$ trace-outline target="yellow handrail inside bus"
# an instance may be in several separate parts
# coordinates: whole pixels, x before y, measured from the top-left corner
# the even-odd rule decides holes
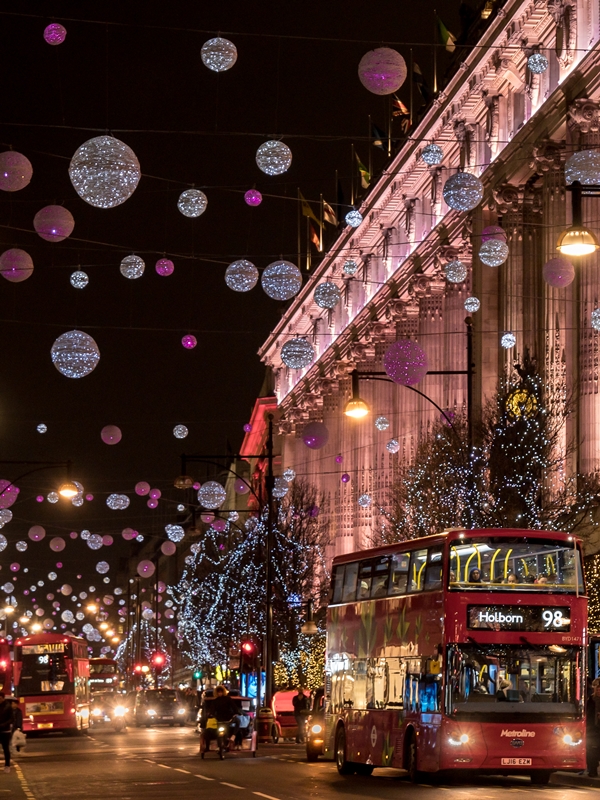
[[[508,567],[508,561],[510,556],[513,551],[512,547],[511,549],[509,549],[505,558],[504,569],[504,574],[503,576],[505,581],[507,579]]]
[[[451,549],[455,553],[457,561],[456,578],[456,580],[460,581],[460,555],[457,550],[455,546],[452,546]]]
[[[426,560],[425,560],[420,568],[418,572],[417,581],[417,589],[421,590],[421,575],[426,565]]]
[[[526,562],[525,558],[521,558],[524,568],[525,575],[526,577],[529,573],[528,567]]]
[[[469,565],[474,556],[477,555],[478,567],[481,573],[481,555],[477,548],[477,545],[473,544],[474,551],[469,557],[466,563],[465,568],[464,578],[465,582],[468,582],[468,571]]]
[[[500,552],[500,548],[498,548],[495,552],[492,558],[490,568],[490,579],[492,582],[495,578],[495,574],[494,572],[495,566],[495,560],[498,555]]]

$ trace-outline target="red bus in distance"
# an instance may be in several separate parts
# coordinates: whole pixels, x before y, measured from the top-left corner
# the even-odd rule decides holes
[[[0,688],[6,696],[12,694],[12,673],[11,644],[4,638],[0,638]]]
[[[415,782],[428,773],[470,770],[490,774],[529,774],[534,783],[546,784],[553,770],[581,771],[585,769],[585,702],[587,601],[583,583],[580,541],[570,535],[554,532],[506,529],[460,530],[337,557],[332,568],[332,590],[327,622],[325,754],[335,758],[340,774],[370,774],[376,766],[405,768]]]
[[[124,679],[120,671],[116,660],[108,658],[89,658],[90,690],[92,693],[102,691],[112,691],[117,692],[123,688]]]
[[[42,633],[18,638],[15,643],[14,664],[14,677],[15,691],[23,715],[24,731],[57,730],[84,730],[90,727],[89,688],[89,662],[86,641],[71,634]]]

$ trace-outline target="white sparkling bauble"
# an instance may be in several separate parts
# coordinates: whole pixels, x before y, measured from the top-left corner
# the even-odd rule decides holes
[[[87,334],[77,330],[73,330],[63,334],[57,338],[51,349],[51,358],[54,365],[61,374],[69,378],[81,378],[91,373],[96,367],[100,359],[100,353],[97,345],[93,338]]]
[[[362,223],[363,219],[362,214],[358,210],[354,209],[345,214],[345,220],[347,224],[351,227],[356,228]]]
[[[273,299],[283,301],[289,300],[299,292],[302,286],[302,277],[300,271],[293,263],[283,260],[278,260],[268,265],[263,272],[261,279],[261,284],[266,294]]]
[[[5,536],[1,534],[0,535],[0,552],[4,551],[6,548],[8,544],[8,542]]]
[[[172,541],[176,543],[182,541],[185,535],[185,532],[182,526],[175,524],[167,524],[165,527],[165,532],[167,533],[167,537]]]
[[[89,530],[85,529],[83,530],[82,530],[80,534],[80,538],[86,542],[89,538],[91,534]]]
[[[23,541],[18,541],[16,544],[16,548],[18,552],[24,552],[26,551],[28,546],[27,542]]]
[[[178,504],[177,506],[177,510],[179,513],[183,513],[186,509],[185,505],[183,504]]]
[[[105,574],[110,571],[110,566],[107,561],[102,561],[97,563],[96,567],[96,571],[100,574]]]
[[[549,64],[548,60],[543,54],[539,53],[532,53],[527,60],[527,65],[530,71],[534,74],[541,74],[545,72],[548,68]]]
[[[509,250],[508,245],[503,241],[494,239],[490,239],[482,243],[479,252],[479,258],[482,263],[491,267],[497,267],[505,262],[509,254]]]
[[[464,303],[464,308],[467,312],[472,313],[477,312],[480,308],[480,302],[478,298],[474,297],[467,297]]]
[[[236,511],[230,511],[228,515],[228,520],[231,522],[236,522],[239,518],[239,513]]]
[[[600,331],[600,308],[595,308],[591,313],[591,327],[596,330]]]
[[[177,205],[180,212],[185,216],[189,218],[197,218],[203,214],[207,207],[207,196],[200,190],[194,189],[184,190],[180,196]]]
[[[379,431],[383,431],[388,429],[390,425],[389,420],[384,416],[378,416],[375,421],[375,426]]]
[[[140,166],[134,152],[125,144],[114,137],[103,135],[89,140],[79,147],[72,158],[69,168],[69,176],[78,195],[90,205],[101,208],[112,208],[125,202],[135,191],[141,176]]]
[[[343,264],[343,269],[344,273],[351,276],[355,275],[358,269],[358,266],[356,262],[352,260],[348,260]]]
[[[120,266],[120,271],[123,276],[131,280],[140,278],[143,274],[145,270],[145,263],[143,259],[136,255],[129,255],[122,260]]]
[[[90,549],[95,550],[99,550],[103,545],[103,541],[102,537],[98,534],[90,534],[87,540],[87,545]]]
[[[75,616],[74,616],[72,611],[67,609],[61,613],[61,619],[66,623],[73,623],[75,620]]]
[[[36,428],[37,432],[41,434],[43,434],[47,432],[47,425],[43,423],[40,423]]]
[[[371,495],[367,493],[364,493],[359,496],[358,501],[359,506],[365,508],[369,507],[372,503],[372,499]]]
[[[397,439],[393,438],[386,443],[386,448],[390,453],[394,454],[398,452],[400,448],[400,445]]]
[[[255,265],[251,262],[245,259],[241,259],[235,261],[228,266],[225,273],[225,281],[228,287],[234,291],[239,292],[245,292],[249,291],[255,287],[259,278],[259,272]]]
[[[175,438],[180,439],[186,438],[189,432],[187,426],[179,424],[175,426],[173,430],[173,434]]]
[[[444,155],[442,148],[432,142],[424,148],[421,154],[421,157],[425,163],[431,166],[439,165],[442,162]]]
[[[215,481],[208,481],[202,485],[198,492],[198,501],[204,508],[212,510],[219,508],[225,501],[226,497],[226,492],[222,485]]]
[[[234,44],[230,41],[221,37],[216,37],[205,42],[201,49],[201,58],[204,65],[213,72],[223,72],[229,70],[236,63],[237,57],[237,50]]]
[[[73,287],[79,289],[83,289],[88,285],[89,281],[89,276],[83,271],[78,270],[72,273],[70,277],[70,282]]]
[[[84,503],[84,498],[80,496],[76,496],[71,499],[71,501],[72,505],[76,507],[81,507]]]
[[[288,483],[294,480],[296,476],[296,471],[290,468],[287,468],[283,473],[283,477]]]
[[[274,481],[273,492],[273,497],[277,499],[281,499],[286,496],[289,490],[288,481],[283,477],[276,477]]]
[[[47,496],[47,501],[53,504],[57,503],[59,501],[59,497],[58,493],[54,492],[50,492]]]
[[[319,307],[326,309],[332,309],[337,305],[341,298],[341,294],[340,290],[336,284],[330,281],[326,281],[316,286],[313,297],[316,303]]]
[[[11,509],[0,509],[0,528],[9,523],[12,519],[13,515]]]
[[[113,510],[125,510],[129,506],[130,502],[128,495],[113,493],[108,496],[106,502],[107,506]]]
[[[292,160],[292,154],[290,149],[282,142],[275,140],[271,140],[262,144],[258,149],[256,155],[256,162],[260,170],[271,176],[279,175],[285,173],[290,167]]]
[[[291,369],[301,369],[307,367],[314,361],[315,353],[313,346],[304,338],[297,337],[284,343],[281,349],[281,358],[284,364]]]
[[[584,150],[574,153],[569,157],[565,163],[565,183],[568,185],[578,180],[582,185],[591,184],[600,184],[600,150]]]
[[[445,275],[448,281],[454,283],[461,283],[467,278],[467,266],[457,259],[446,264],[444,268]]]
[[[481,201],[483,197],[483,185],[477,177],[469,173],[463,172],[459,172],[448,179],[443,188],[443,196],[446,203],[450,208],[459,211],[468,211],[474,209]]]
[[[509,349],[515,346],[516,342],[516,336],[511,332],[506,332],[502,334],[500,342],[502,347],[506,349]]]

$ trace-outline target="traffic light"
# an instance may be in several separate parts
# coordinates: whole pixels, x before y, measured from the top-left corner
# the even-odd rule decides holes
[[[248,657],[252,657],[256,651],[256,645],[250,640],[242,642],[241,647],[242,654]]]
[[[134,667],[134,673],[138,675],[141,675],[142,673],[142,665],[140,664],[136,664]]]
[[[160,652],[156,652],[152,657],[151,661],[152,665],[155,669],[161,669],[165,666],[166,658],[164,654]]]
[[[202,678],[203,674],[201,669],[200,668],[196,668],[193,673],[193,679],[195,680],[199,680]]]

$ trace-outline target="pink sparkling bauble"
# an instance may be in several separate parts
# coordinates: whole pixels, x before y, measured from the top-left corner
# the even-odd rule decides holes
[[[312,422],[306,425],[302,433],[302,440],[307,447],[311,449],[321,449],[327,444],[329,437],[329,431],[325,424],[321,422]]]
[[[33,172],[32,166],[30,162],[25,156],[20,153],[12,151],[6,151],[0,154],[0,190],[11,192],[18,191],[26,187],[30,182]]]
[[[62,562],[58,562],[57,561],[56,566],[58,569],[62,568],[63,564]]]
[[[151,498],[147,500],[147,506],[152,509],[156,508],[158,505],[158,500],[156,499]]]
[[[197,340],[195,336],[190,334],[187,334],[182,337],[181,343],[185,349],[194,349],[197,345]]]
[[[39,494],[36,498],[36,501],[39,503],[44,502],[44,497],[40,495]]]
[[[136,494],[140,496],[146,496],[149,492],[151,487],[148,483],[144,481],[139,481],[135,486],[135,490]]]
[[[10,570],[13,572],[18,572],[20,569],[20,564],[16,562],[10,565]]]
[[[122,538],[128,541],[135,539],[137,535],[137,531],[131,528],[125,528],[122,532]]]
[[[119,427],[112,425],[106,425],[101,431],[101,438],[104,443],[108,445],[114,445],[120,442],[122,438],[122,433]]]
[[[78,538],[78,533],[74,531],[71,531],[69,535],[71,539],[75,540],[76,539]]]
[[[89,493],[85,495],[85,497],[86,501],[90,502],[94,500],[94,495],[90,493]]]
[[[169,556],[174,555],[176,551],[176,546],[174,542],[170,541],[166,541],[161,544],[161,550],[164,555]]]
[[[159,593],[160,594],[164,594],[167,588],[166,584],[162,581],[159,581],[156,587],[156,588]],[[161,599],[160,597],[159,600]]]
[[[219,519],[215,519],[212,524],[212,528],[216,531],[221,532],[225,530],[227,526],[225,520]]]
[[[245,425],[244,423],[243,429],[246,433],[250,433],[252,430],[252,426],[250,423],[246,423]]]
[[[424,377],[428,370],[428,362],[426,354],[415,342],[406,339],[396,341],[386,350],[383,360],[384,370],[393,381],[403,386],[411,386],[417,383]]]
[[[197,491],[201,488],[201,484],[198,482],[194,482],[193,487],[193,489]]]
[[[350,480],[350,475],[347,473],[343,473],[341,477],[341,481],[344,483],[348,483]]]
[[[241,479],[237,478],[234,482],[234,491],[238,494],[247,494],[250,490],[249,486],[248,486],[247,482]]]
[[[34,525],[29,529],[28,533],[28,537],[33,541],[41,541],[46,535],[46,531],[42,526]]]
[[[262,202],[262,194],[258,190],[254,189],[250,189],[245,193],[244,198],[247,205],[253,207],[259,206]]]
[[[3,252],[0,256],[0,273],[2,277],[11,282],[21,282],[27,279],[32,275],[34,268],[33,261],[28,253],[18,248],[13,248]]]
[[[152,561],[146,559],[139,562],[137,566],[137,570],[138,574],[142,577],[150,577],[154,574],[155,570],[155,566]]]
[[[499,226],[491,225],[486,227],[482,230],[481,237],[482,243],[491,240],[498,240],[506,242],[506,231]]]
[[[51,23],[44,29],[44,40],[50,45],[54,46],[62,44],[65,41],[67,33],[66,29],[60,23]]]
[[[545,281],[551,286],[558,288],[563,288],[569,285],[573,282],[575,275],[574,265],[564,257],[555,257],[547,262],[543,268],[543,276]]]
[[[69,237],[73,231],[75,223],[72,215],[64,206],[51,205],[43,208],[35,215],[33,223],[35,231],[42,239],[52,242],[59,242]]]
[[[382,47],[367,52],[362,58],[359,64],[358,71],[360,82],[371,92],[377,95],[388,95],[397,91],[404,82],[407,76],[407,66],[403,57],[395,50],[386,47]]]
[[[342,463],[343,459],[343,456],[341,455],[337,455],[335,458],[335,462],[339,464]]]
[[[169,259],[164,258],[157,261],[155,267],[157,273],[162,276],[170,276],[174,271],[174,263]]]
[[[215,515],[211,512],[205,512],[201,514],[201,521],[207,524],[208,524],[212,523],[215,517]]]
[[[20,489],[7,480],[0,480],[0,509],[6,509],[11,507],[17,499]]]
[[[150,490],[150,498],[158,500],[161,496],[161,492],[158,488],[154,488]]]
[[[113,537],[109,535],[104,535],[102,538],[102,542],[104,546],[109,546],[113,544]]]
[[[49,544],[50,548],[55,552],[63,551],[66,545],[65,540],[61,537],[55,537],[50,540]]]

